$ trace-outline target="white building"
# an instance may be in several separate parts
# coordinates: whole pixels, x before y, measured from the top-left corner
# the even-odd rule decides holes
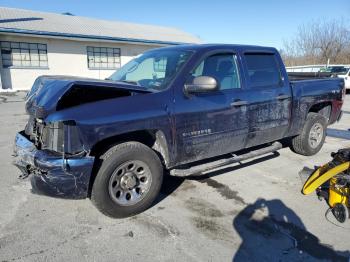
[[[69,15],[49,13],[18,9],[0,7],[0,89],[26,90],[30,88],[37,77],[41,75],[71,75],[103,79],[107,77],[133,57],[149,49],[165,46],[186,43],[197,43],[201,41],[196,37],[180,30],[172,28],[112,21],[107,21]]]

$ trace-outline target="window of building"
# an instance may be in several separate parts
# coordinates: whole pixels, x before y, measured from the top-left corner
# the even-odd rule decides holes
[[[281,79],[281,75],[277,61],[274,54],[268,53],[246,53],[244,56],[247,64],[250,83],[250,87],[264,87],[268,86],[277,87],[280,85]]]
[[[202,76],[210,76],[216,79],[220,86],[220,90],[240,88],[240,83],[237,64],[236,61],[236,56],[233,54],[217,54],[210,56],[203,60],[191,74],[193,77]]]
[[[0,41],[1,46],[1,50],[2,64],[4,68],[18,67],[29,68],[48,68],[47,48],[47,44],[34,43],[16,42]]]
[[[120,48],[95,47],[88,46],[87,49],[87,54],[88,68],[93,69],[116,69],[120,68],[121,64],[120,57]]]

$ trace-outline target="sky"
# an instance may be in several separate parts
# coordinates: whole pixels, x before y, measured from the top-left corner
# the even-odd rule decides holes
[[[298,26],[312,22],[336,19],[343,19],[350,24],[350,0],[237,0],[174,0],[170,1],[158,0],[70,0],[0,0],[0,6],[34,10],[58,13],[69,12],[76,15],[108,20],[115,20],[147,24],[175,27],[200,37],[204,43],[228,43],[272,46],[282,49],[284,40],[289,40],[296,34]]]

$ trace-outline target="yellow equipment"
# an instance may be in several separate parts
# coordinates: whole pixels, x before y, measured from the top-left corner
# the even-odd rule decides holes
[[[349,218],[350,200],[350,149],[342,149],[336,153],[332,153],[333,160],[317,169],[308,179],[303,186],[302,193],[306,195],[315,191],[315,189],[319,196],[325,197],[332,210],[333,214],[338,221],[343,223],[347,219]]]

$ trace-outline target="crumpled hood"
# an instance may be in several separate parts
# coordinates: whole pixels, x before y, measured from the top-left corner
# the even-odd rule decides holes
[[[102,100],[128,96],[143,93],[148,93],[150,92],[134,85],[121,82],[117,82],[106,80],[101,80],[68,76],[41,76],[36,79],[31,89],[26,98],[26,110],[28,114],[37,118],[44,118],[50,114],[50,113],[70,107]]]

